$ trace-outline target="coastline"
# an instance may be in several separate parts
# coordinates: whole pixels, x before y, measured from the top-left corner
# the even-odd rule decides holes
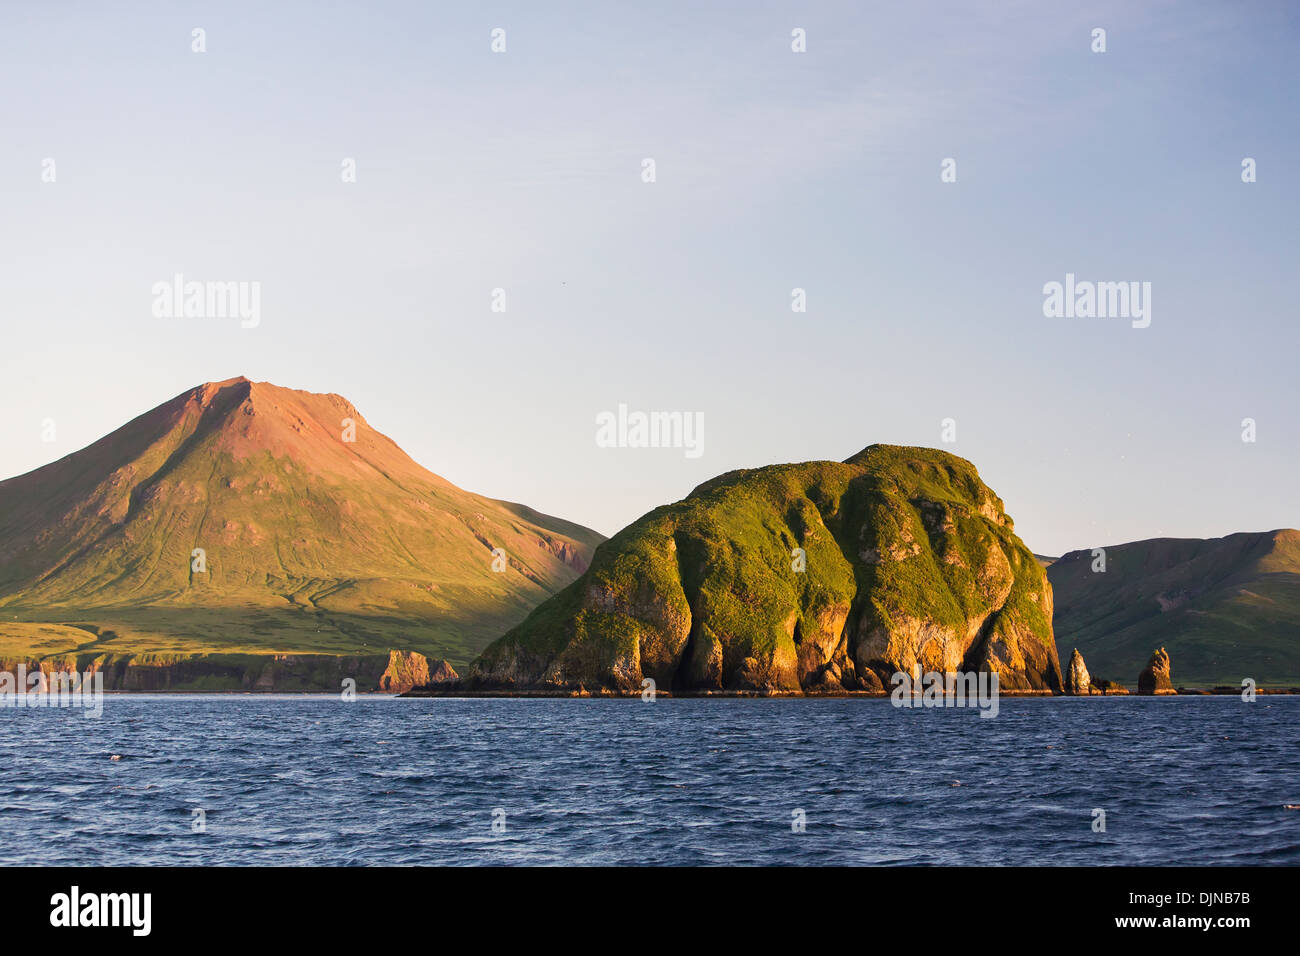
[[[542,699],[580,698],[585,699],[638,699],[643,696],[640,690],[632,689],[623,691],[605,688],[593,689],[476,689],[452,686],[436,686],[414,687],[395,696],[403,698],[507,699],[511,698]],[[800,693],[722,690],[718,691],[672,691],[656,690],[655,697],[694,699],[889,699],[891,692],[849,691]],[[1171,693],[1145,694],[1127,690],[1121,693],[1078,695],[1032,690],[999,690],[998,695],[1005,698],[1035,698],[1072,700],[1133,697],[1177,697],[1240,696],[1241,688],[1184,688]],[[1300,687],[1256,688],[1256,696],[1300,696]]]

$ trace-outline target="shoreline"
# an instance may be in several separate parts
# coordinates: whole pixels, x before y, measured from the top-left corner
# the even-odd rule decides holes
[[[401,693],[386,691],[356,691],[357,698],[419,699],[424,698],[459,699],[539,699],[632,700],[641,699],[641,691],[618,691],[481,690],[415,688]],[[793,700],[846,699],[887,700],[893,695],[887,692],[850,691],[830,693],[761,692],[745,691],[681,692],[657,691],[655,696],[670,699],[758,700],[772,699]],[[207,697],[338,697],[340,692],[332,689],[255,691],[245,690],[201,690],[172,689],[168,690],[104,690],[104,697],[202,696]],[[1035,698],[1053,700],[1074,700],[1120,698],[1232,697],[1241,695],[1241,690],[1181,688],[1172,693],[1142,694],[1136,692],[1080,695],[1072,695],[1047,691],[999,691],[999,698]],[[1255,696],[1300,696],[1300,687],[1284,688],[1256,688]],[[0,695],[0,709],[18,706],[9,704],[6,697]],[[39,699],[58,695],[30,694]]]
[[[526,689],[515,690],[493,689],[468,689],[461,687],[418,687],[395,695],[401,698],[519,699],[638,699],[643,696],[641,690],[583,689]],[[654,697],[689,699],[807,699],[890,699],[892,692],[859,691],[819,692],[701,691],[677,692],[657,690]],[[1142,694],[1132,691],[1117,693],[1078,695],[1032,690],[999,690],[998,696],[1002,698],[1032,698],[1073,700],[1142,697],[1218,697],[1241,696],[1241,688],[1182,688],[1170,693]],[[1255,689],[1256,696],[1300,696],[1300,687]]]

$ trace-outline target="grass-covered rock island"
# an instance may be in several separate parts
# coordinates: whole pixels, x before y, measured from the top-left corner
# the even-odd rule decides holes
[[[655,509],[598,547],[586,572],[485,649],[456,688],[458,692],[640,693],[645,678],[671,693],[747,692],[772,694],[881,692],[896,671],[992,671],[1006,690],[1060,692],[1061,676],[1052,630],[1052,594],[1043,569],[1017,535],[1001,501],[966,460],[935,449],[873,445],[843,462],[809,462],[730,472],[703,484],[681,501]]]

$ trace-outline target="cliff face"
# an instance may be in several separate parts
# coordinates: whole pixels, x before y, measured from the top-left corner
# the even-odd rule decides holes
[[[355,679],[357,692],[403,692],[431,680],[431,674],[446,673],[450,666],[444,661],[430,662],[420,653],[394,650],[385,655],[344,656],[300,654],[280,655],[160,655],[66,655],[42,659],[0,659],[0,671],[18,676],[20,664],[28,674],[43,673],[48,681],[58,674],[104,673],[104,690],[156,692],[176,691],[341,692],[344,679]]]
[[[377,689],[385,692],[402,693],[416,687],[440,681],[451,680],[457,677],[456,672],[446,660],[430,661],[422,655],[413,652],[390,650],[388,666],[380,676]]]
[[[644,678],[678,692],[806,693],[885,690],[896,671],[997,671],[1002,689],[1060,691],[1061,678],[1051,626],[1053,595],[1042,568],[1017,536],[1002,504],[967,461],[934,449],[872,446],[842,463],[826,462],[774,466],[725,474],[697,488],[684,500],[655,510],[600,546],[587,573],[486,649],[466,674],[467,689],[548,690],[558,692],[638,691]]]

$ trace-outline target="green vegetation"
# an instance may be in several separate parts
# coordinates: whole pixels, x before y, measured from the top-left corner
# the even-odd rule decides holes
[[[1056,603],[1055,629],[1061,648],[1079,647],[1092,674],[1132,685],[1154,649],[1163,646],[1169,651],[1174,686],[1240,685],[1242,678],[1253,678],[1259,686],[1300,686],[1300,531],[1278,531],[1236,534],[1217,539],[1156,539],[1105,547],[1106,572],[1094,572],[1092,550],[1068,553],[1048,568]]]
[[[213,655],[373,655],[409,649],[459,666],[583,570],[600,535],[516,504],[471,495],[416,464],[340,396],[311,394],[239,379],[198,387],[136,419],[89,447],[29,474],[0,483],[0,637],[14,658],[73,653]],[[504,549],[508,563],[500,573],[492,568],[494,548]],[[343,440],[343,420],[355,423],[355,441]],[[50,630],[13,628],[22,623],[64,626]]]
[[[483,652],[469,676],[483,684],[536,684],[630,689],[644,677],[681,689],[748,689],[795,692],[817,685],[829,690],[877,687],[896,669],[915,663],[943,666],[994,666],[1030,687],[1049,687],[1060,680],[1050,633],[1050,597],[1041,568],[1014,533],[1000,501],[981,481],[971,463],[933,449],[873,446],[843,463],[815,462],[731,472],[703,484],[682,501],[656,509],[597,548],[590,571]],[[795,571],[796,549],[803,549],[804,569]]]

